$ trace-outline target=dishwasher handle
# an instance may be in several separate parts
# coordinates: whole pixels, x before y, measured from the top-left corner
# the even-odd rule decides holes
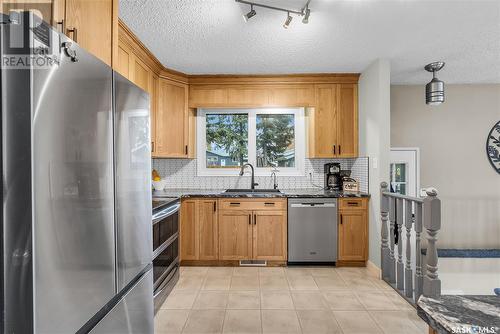
[[[334,203],[302,203],[298,204],[291,204],[291,207],[294,208],[332,208],[336,207],[336,204]]]

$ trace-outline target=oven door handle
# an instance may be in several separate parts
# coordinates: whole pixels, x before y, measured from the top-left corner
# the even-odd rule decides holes
[[[160,220],[172,215],[173,214],[179,211],[181,205],[179,204],[181,203],[176,203],[176,204],[169,207],[157,213],[152,216],[152,220]]]
[[[175,262],[165,271],[170,271],[168,275],[162,280],[162,282],[155,293],[154,292],[153,298],[155,298],[162,293],[168,284],[172,279],[176,272],[179,270],[177,266],[177,262]],[[172,271],[172,266],[177,267],[173,270]]]

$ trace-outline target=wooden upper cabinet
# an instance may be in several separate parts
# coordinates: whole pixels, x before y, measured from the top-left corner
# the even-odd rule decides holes
[[[269,105],[279,107],[306,107],[313,106],[315,101],[315,94],[314,89],[312,85],[306,85],[308,86],[276,87],[270,88]]]
[[[118,5],[116,0],[65,0],[65,15],[66,19],[64,23],[65,29],[65,33],[82,47],[106,63],[111,66],[113,55],[113,44],[117,42],[114,37],[115,29],[117,29],[117,7]]]
[[[325,85],[315,85],[315,107],[307,110],[308,132],[308,158],[322,158],[355,157],[358,155],[358,121],[357,98],[357,84],[325,84]]]
[[[253,214],[254,229],[253,234],[253,259],[262,260],[268,260],[285,261],[287,258],[287,218],[286,211],[255,211]]]
[[[199,240],[199,260],[218,260],[218,240],[219,242],[218,233],[217,210],[217,199],[204,199],[202,200],[198,200],[199,210],[198,214],[199,232],[200,233]]]
[[[337,154],[342,157],[358,157],[358,112],[357,103],[358,105],[357,85],[351,84],[341,84],[338,88],[338,124],[337,128],[338,138],[337,142],[338,144],[338,150]]]
[[[188,98],[188,85],[165,79],[160,78],[159,87],[159,102],[158,109],[156,113],[156,141],[155,156],[169,158],[186,158],[190,155],[189,148],[189,137],[188,133],[189,127]]]
[[[211,107],[215,107],[228,106],[228,91],[226,88],[222,88],[207,86],[196,86],[190,85],[189,90],[189,108]]]
[[[131,49],[125,44],[119,41],[117,55],[117,59],[114,66],[116,71],[125,77],[129,79],[131,78],[131,60],[133,56]]]
[[[219,260],[246,260],[252,258],[252,212],[243,210],[239,211],[229,211],[221,210],[219,213]]]

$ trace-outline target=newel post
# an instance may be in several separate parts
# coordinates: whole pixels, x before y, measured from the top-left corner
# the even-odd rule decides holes
[[[389,208],[389,198],[383,194],[388,191],[388,185],[386,182],[382,182],[380,192],[380,199],[381,221],[381,258],[382,274],[382,278],[389,278],[389,249],[388,228],[387,224],[388,220]]]
[[[440,199],[437,198],[437,192],[433,190],[427,192],[428,197],[425,198],[423,202],[423,219],[424,227],[427,233],[427,239],[428,243],[427,250],[427,268],[423,284],[423,294],[427,297],[435,297],[441,295],[441,282],[438,276],[438,255],[436,243],[437,239],[437,234],[441,227],[441,206]]]

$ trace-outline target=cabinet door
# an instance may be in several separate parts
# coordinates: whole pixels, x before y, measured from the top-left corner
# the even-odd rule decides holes
[[[220,211],[219,216],[219,260],[243,260],[252,258],[252,213],[249,211]]]
[[[134,55],[133,58],[133,66],[132,81],[139,87],[151,94],[151,90],[150,83],[151,85],[150,77],[152,76],[152,72],[146,64],[140,59]]]
[[[112,58],[113,22],[114,9],[113,6],[113,0],[66,0],[66,34],[81,46],[110,66]]]
[[[334,148],[337,144],[337,92],[336,85],[316,85],[316,104],[313,116],[312,125],[313,129],[310,135],[314,137],[308,139],[313,141],[312,148],[311,146],[309,156],[316,158],[330,158],[334,157]]]
[[[233,87],[228,89],[228,105],[239,107],[256,107],[265,106],[269,105],[269,93],[268,89],[264,88],[253,88]]]
[[[186,200],[182,202],[180,221],[181,219],[180,230],[180,260],[195,260],[199,259],[199,225],[197,224],[197,220],[198,212],[196,202],[195,200]]]
[[[217,208],[217,200],[198,200],[199,210],[198,216],[199,230],[199,260],[218,260],[218,239]]]
[[[151,98],[150,119],[151,125],[150,129],[151,133],[151,144],[152,156],[156,158],[157,146],[156,133],[157,121],[157,117],[159,94],[159,76],[155,74],[151,77],[152,83],[152,88],[151,86],[152,92],[150,98]]]
[[[358,121],[357,98],[357,85],[353,84],[343,84],[338,86],[338,123],[337,127],[338,131],[337,148],[337,155],[343,157],[357,157],[358,153]]]
[[[284,107],[306,107],[314,105],[315,98],[315,94],[313,86],[297,86],[295,87],[279,87],[271,89],[270,104],[271,106]]]
[[[133,58],[132,52],[128,46],[124,43],[123,42],[119,42],[117,55],[117,59],[115,67],[116,71],[125,77],[130,80],[131,78],[131,62],[132,56]]]
[[[254,226],[253,235],[253,259],[264,260],[286,260],[287,256],[287,226],[286,211],[255,211],[253,214],[253,222]]]
[[[339,260],[350,261],[366,261],[367,253],[367,214],[365,210],[351,210],[347,211],[341,211],[339,215],[340,220],[338,225],[339,233]]]
[[[188,130],[187,90],[187,85],[171,81],[164,79],[160,79],[159,98],[159,107],[156,115],[157,129],[156,137],[157,143],[156,156],[161,157],[171,157],[184,158],[188,157],[188,138],[187,134]]]

